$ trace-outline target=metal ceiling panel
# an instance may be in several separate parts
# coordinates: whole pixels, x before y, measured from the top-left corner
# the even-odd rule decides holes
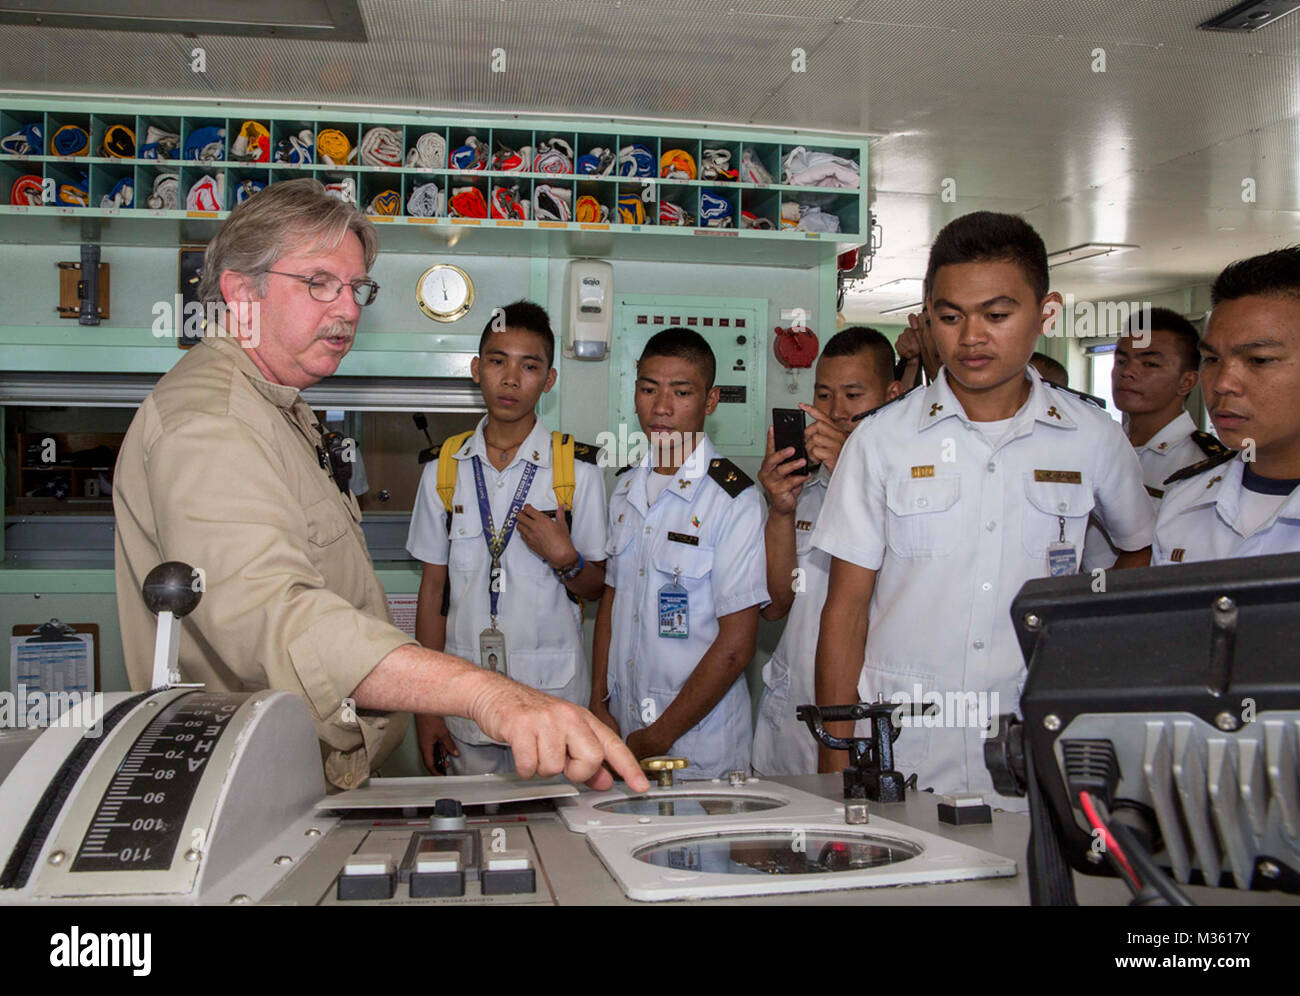
[[[1252,35],[1199,32],[1195,25],[1233,5],[1227,0],[809,0],[359,0],[368,42],[360,45],[290,39],[11,27],[0,33],[0,87],[28,91],[335,103],[739,123],[881,134],[870,160],[870,181],[886,240],[869,282],[914,276],[939,225],[978,206],[1022,212],[1041,229],[1051,250],[1089,241],[1133,241],[1141,247],[1115,261],[1091,260],[1055,270],[1068,291],[1098,293],[1110,287],[1158,289],[1207,280],[1229,260],[1295,241],[1300,200],[1300,16],[1288,17]],[[189,52],[204,47],[208,71],[192,73]],[[1240,199],[1244,178],[1257,181],[1255,202]],[[946,178],[956,181],[956,202],[939,197]],[[807,59],[806,72],[791,72],[796,48]],[[1105,50],[1105,72],[1093,71],[1096,49]],[[492,72],[493,49],[504,57],[504,72]]]

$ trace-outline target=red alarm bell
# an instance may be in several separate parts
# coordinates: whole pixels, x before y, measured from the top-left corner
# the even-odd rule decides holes
[[[818,354],[819,344],[816,334],[806,327],[796,325],[789,328],[776,327],[774,331],[773,350],[776,358],[786,369],[808,368],[812,366]]]

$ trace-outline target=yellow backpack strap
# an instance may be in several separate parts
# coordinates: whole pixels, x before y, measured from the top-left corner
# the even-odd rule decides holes
[[[575,442],[570,434],[552,431],[552,466],[553,488],[558,504],[563,504],[572,512],[575,488]]]
[[[441,446],[438,454],[437,479],[437,491],[449,516],[452,511],[457,473],[457,463],[454,457],[465,441],[474,434],[472,430],[449,437]]]

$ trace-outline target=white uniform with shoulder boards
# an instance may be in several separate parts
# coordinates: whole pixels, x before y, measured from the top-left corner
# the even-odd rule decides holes
[[[719,634],[718,617],[767,603],[762,501],[751,479],[716,451],[706,435],[675,475],[656,475],[647,456],[641,464],[621,472],[609,506],[609,538],[606,583],[616,589],[608,667],[608,704],[624,738],[662,715]],[[704,720],[677,740],[668,753],[690,759],[683,777],[711,777],[750,768],[753,714],[746,682],[742,674]],[[658,494],[647,502],[647,484],[660,477]]]
[[[1300,552],[1300,481],[1261,478],[1231,449],[1171,476],[1158,518],[1152,564],[1168,564],[1282,553]]]
[[[1089,517],[1094,511],[1123,549],[1140,550],[1150,544],[1154,520],[1136,456],[1116,421],[1072,392],[1046,383],[1030,368],[1030,397],[1006,422],[971,422],[949,386],[946,370],[932,383],[880,408],[849,435],[832,478],[812,542],[835,557],[878,572],[870,605],[866,658],[858,690],[859,698],[922,705],[940,700],[940,713],[904,728],[894,747],[897,770],[917,773],[919,787],[942,792],[972,790],[996,796],[984,763],[982,723],[1016,710],[1026,670],[1010,619],[1010,603],[1025,581],[1055,573],[1075,573]],[[1024,800],[995,796],[999,806],[1023,811]]]
[[[481,665],[480,634],[491,625],[491,558],[477,496],[474,462],[476,457],[484,479],[494,529],[500,532],[526,472],[533,476],[524,498],[537,510],[555,512],[559,505],[555,484],[557,446],[552,434],[538,421],[504,471],[497,471],[489,460],[483,436],[485,417],[471,435],[449,439],[423,471],[406,546],[412,556],[426,563],[447,564],[449,599],[445,651]],[[501,554],[502,578],[498,595],[497,628],[504,634],[506,669],[511,678],[585,707],[590,698],[590,671],[584,654],[581,608],[546,563],[515,533]],[[606,539],[604,482],[595,447],[575,442],[571,464],[561,457],[560,478],[572,467],[572,541],[585,561],[603,561]],[[471,720],[448,716],[447,724],[462,753],[451,760],[455,774],[473,774],[514,770],[507,747],[495,745]],[[438,468],[445,450],[455,462],[454,491],[449,509],[439,493]]]

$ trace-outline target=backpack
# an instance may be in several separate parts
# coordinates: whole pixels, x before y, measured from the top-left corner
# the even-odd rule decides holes
[[[575,442],[571,435],[552,430],[552,464],[553,490],[558,504],[566,506],[566,520],[571,528],[573,503],[575,488]],[[437,491],[447,512],[448,529],[450,526],[457,473],[457,466],[454,456],[467,439],[473,435],[473,429],[453,436],[444,441],[437,455]]]

